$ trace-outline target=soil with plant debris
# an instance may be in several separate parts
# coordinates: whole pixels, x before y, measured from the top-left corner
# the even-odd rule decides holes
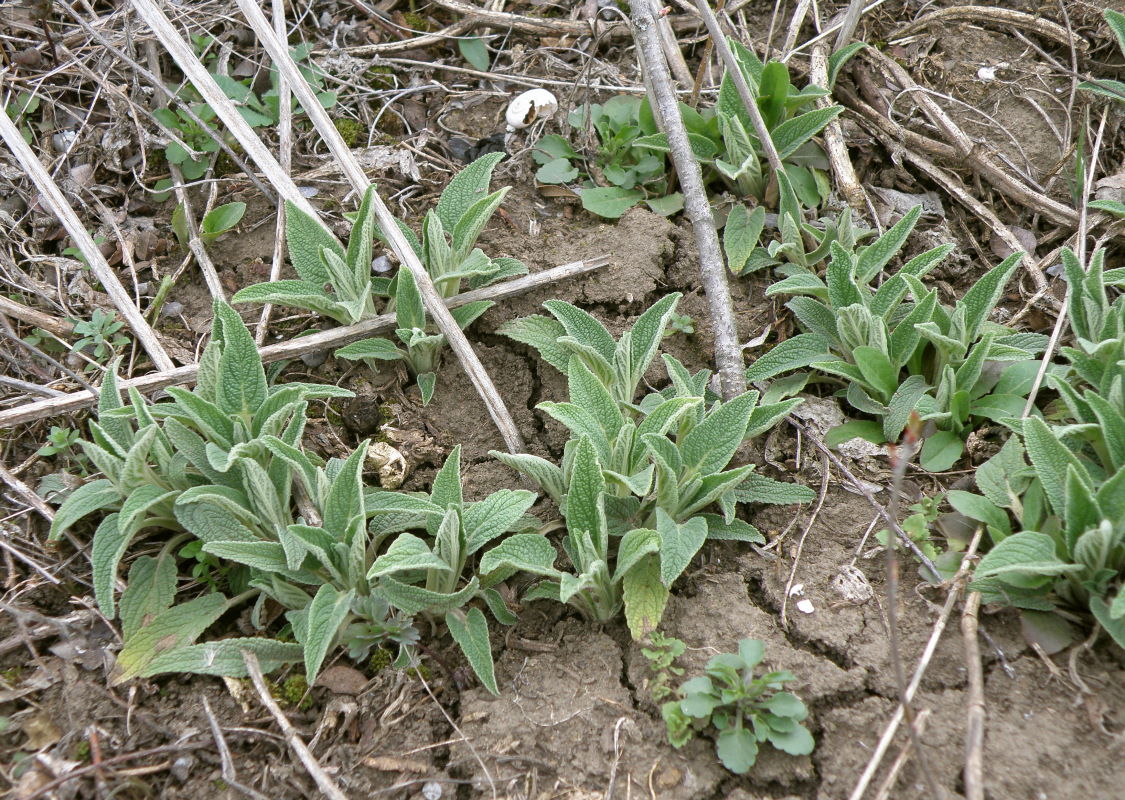
[[[893,478],[886,448],[852,443],[838,453],[863,486],[861,492],[792,425],[785,423],[738,452],[764,475],[818,489],[828,468],[825,494],[812,506],[753,506],[747,515],[769,544],[709,542],[676,585],[660,631],[687,644],[678,664],[688,678],[748,636],[766,643],[766,665],[793,672],[817,746],[810,756],[791,756],[765,746],[745,777],[723,769],[706,735],[673,749],[651,690],[654,675],[624,622],[595,626],[556,602],[520,605],[517,625],[491,627],[499,697],[480,686],[447,632],[422,626],[422,667],[409,670],[351,660],[337,647],[311,690],[289,681],[299,668],[270,675],[272,689],[317,763],[348,798],[668,798],[672,800],[844,800],[851,797],[898,705],[899,689],[889,655],[886,552],[876,539]],[[47,526],[12,481],[38,489],[84,468],[75,455],[36,455],[51,426],[82,427],[85,411],[5,429],[0,526],[4,582],[0,619],[0,773],[12,798],[295,798],[324,796],[247,680],[181,675],[110,684],[121,630],[95,610],[86,544],[94,526],[78,526],[73,542],[46,543]],[[161,279],[187,264],[152,323],[177,364],[195,363],[211,323],[211,295],[170,228],[176,200],[155,201],[149,188],[168,171],[157,146],[138,158],[152,121],[134,112],[124,129],[113,121],[152,93],[63,11],[0,8],[9,102],[20,91],[38,91],[57,105],[30,129],[36,154],[51,166],[141,309],[149,309]],[[618,338],[655,300],[677,291],[695,332],[671,332],[661,346],[692,370],[713,369],[714,339],[691,224],[637,207],[615,220],[598,219],[572,199],[536,187],[531,135],[516,132],[492,184],[514,186],[478,244],[488,255],[518,257],[532,272],[608,254],[609,266],[503,300],[467,331],[531,453],[557,462],[569,433],[536,404],[567,399],[567,378],[499,329],[559,298],[592,313]],[[1096,4],[1002,4],[1052,22],[1089,45],[1073,52],[1051,37],[968,16],[895,37],[906,22],[958,4],[895,0],[863,15],[855,38],[880,45],[962,125],[1052,198],[1070,206],[1075,138],[1090,100],[1072,92],[1072,56],[1082,72],[1120,76],[1124,68]],[[467,64],[449,40],[394,53],[399,92],[377,94],[388,63],[361,48],[454,24],[467,3],[333,2],[289,9],[293,43],[307,40],[340,95],[331,116],[361,121],[364,134],[352,146],[405,154],[421,177],[377,165],[367,172],[395,213],[416,226],[460,163],[449,149],[451,137],[474,143],[503,131],[504,110],[521,83],[433,67]],[[1124,795],[1125,767],[1118,750],[1125,723],[1125,658],[1105,635],[1049,655],[1026,638],[1016,611],[985,606],[980,613],[985,710],[983,757],[986,796],[994,800],[1113,800]],[[389,442],[405,457],[405,490],[424,491],[457,444],[467,499],[524,484],[488,453],[505,445],[465,372],[447,349],[432,402],[424,407],[414,380],[392,366],[377,375],[361,363],[314,354],[284,364],[281,380],[339,384],[356,398],[313,403],[305,444],[325,457],[343,456],[368,436]],[[850,157],[883,225],[926,197],[928,213],[902,253],[906,259],[945,241],[958,248],[929,279],[950,302],[1008,253],[985,224],[846,113],[842,116]],[[900,726],[863,797],[930,797],[925,772],[950,797],[963,797],[968,683],[960,602],[948,617],[913,704],[921,753]],[[90,273],[62,250],[72,244],[6,149],[0,156],[0,278],[4,295],[57,318],[89,319],[92,309],[113,307]],[[481,28],[495,33],[492,69],[512,75],[564,81],[550,133],[576,104],[605,98],[583,87],[584,71],[609,85],[641,86],[631,38],[590,41]],[[275,245],[275,208],[234,166],[218,171],[213,201],[249,204],[238,229],[207,247],[227,293],[268,278]],[[738,332],[748,362],[797,331],[780,298],[765,297],[769,270],[731,281]],[[898,644],[909,681],[951,590],[921,581],[914,562],[900,553]],[[345,234],[355,199],[303,117],[293,144],[294,175]],[[1041,259],[1074,232],[1006,198],[959,164],[944,163]],[[179,28],[222,37],[232,66],[262,58],[233,3],[165,5]],[[78,391],[77,381],[16,342],[34,328],[0,309],[5,376],[56,391]],[[179,74],[126,3],[94,3],[102,33],[149,65]],[[937,475],[912,467],[904,481],[905,504],[966,482],[1000,440],[986,430],[962,469]],[[792,8],[752,0],[736,18],[758,51],[783,46]],[[841,79],[847,89],[884,97],[905,125],[922,113],[858,58]],[[1048,333],[1055,320],[1022,274],[1001,305],[1028,330]],[[265,345],[334,325],[307,312],[274,307]],[[1125,175],[1125,128],[1120,111],[1110,111],[1100,157],[1103,175]],[[613,4],[530,2],[488,4],[518,15],[563,19]],[[794,414],[821,435],[848,411],[827,391]],[[129,343],[121,370],[134,377],[153,371],[142,348]],[[6,382],[0,389],[0,412],[41,397]],[[248,612],[225,616],[219,626],[234,636],[252,631]],[[702,35],[687,31],[680,39],[690,67],[698,65]],[[50,351],[84,381],[101,379],[65,351]],[[1125,266],[1119,224],[1106,267]],[[81,131],[70,153],[51,136],[75,128]],[[668,381],[658,359],[645,381],[657,389]],[[531,511],[547,522],[560,512],[542,499]],[[1048,273],[1050,297],[1061,301],[1066,283]],[[160,541],[132,546],[128,558],[157,551]],[[253,332],[261,307],[238,308]],[[191,195],[201,208],[212,185],[205,181]],[[821,2],[826,19],[849,4]],[[679,3],[670,16],[687,20],[689,3]],[[817,34],[807,21],[795,41]]]

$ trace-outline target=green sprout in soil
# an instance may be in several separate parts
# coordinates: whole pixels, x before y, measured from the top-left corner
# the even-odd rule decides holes
[[[662,708],[670,743],[678,749],[697,733],[714,728],[717,754],[724,767],[737,774],[746,774],[756,762],[760,744],[767,742],[775,748],[792,755],[806,755],[812,752],[815,743],[811,734],[802,723],[807,718],[807,710],[803,702],[793,694],[781,690],[784,684],[795,680],[795,676],[786,670],[769,672],[758,677],[753,674],[765,655],[765,645],[759,640],[745,639],[739,642],[738,653],[721,653],[709,661],[704,674],[685,682],[678,690],[680,699],[667,702]]]

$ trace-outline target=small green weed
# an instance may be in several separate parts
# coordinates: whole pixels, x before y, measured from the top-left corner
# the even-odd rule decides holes
[[[670,742],[677,748],[682,747],[696,733],[712,727],[716,733],[716,753],[725,767],[736,774],[747,774],[757,760],[760,744],[767,742],[777,749],[792,755],[807,755],[813,751],[815,743],[811,734],[802,723],[807,718],[807,710],[803,702],[793,694],[782,690],[783,685],[796,679],[792,673],[782,670],[755,677],[755,670],[764,657],[765,647],[761,641],[746,639],[739,642],[738,652],[717,655],[709,661],[704,674],[686,682],[678,689],[680,699],[667,702],[661,707]]]
[[[654,702],[661,703],[674,693],[669,682],[685,673],[683,668],[675,666],[675,661],[687,650],[684,642],[674,637],[668,637],[656,630],[648,635],[647,646],[641,648],[641,653],[647,661],[652,676],[649,681],[649,692]]]
[[[647,99],[624,95],[614,97],[603,104],[585,104],[572,111],[568,117],[569,124],[578,130],[590,132],[592,156],[583,158],[563,136],[552,134],[541,137],[532,156],[540,166],[536,174],[536,179],[545,184],[580,182],[582,207],[601,217],[618,218],[627,210],[643,202],[655,212],[667,216],[682,210],[684,197],[679,193],[668,194],[668,171],[666,157],[653,149],[637,147],[637,143],[645,137],[656,135],[657,126]]]
[[[114,355],[116,350],[128,344],[128,338],[121,333],[125,323],[118,320],[115,314],[95,307],[89,320],[74,320],[74,333],[80,338],[72,344],[72,351],[88,353],[92,359],[101,364],[108,362]],[[84,368],[85,372],[96,369],[96,365],[87,363]]]

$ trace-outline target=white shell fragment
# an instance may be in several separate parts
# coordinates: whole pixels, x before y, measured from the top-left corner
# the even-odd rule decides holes
[[[558,102],[555,96],[550,91],[540,88],[536,88],[524,92],[515,97],[510,103],[506,112],[506,119],[509,131],[524,129],[540,118],[552,115],[558,109]]]
[[[809,614],[813,613],[815,609],[813,603],[807,599],[799,601],[796,605],[797,609],[805,614]]]
[[[377,472],[379,483],[382,488],[390,490],[398,489],[405,480],[407,471],[407,464],[401,452],[389,444],[382,442],[376,442],[369,445],[367,456],[367,468]]]

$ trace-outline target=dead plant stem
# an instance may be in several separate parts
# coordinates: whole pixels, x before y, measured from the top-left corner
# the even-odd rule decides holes
[[[711,209],[703,183],[701,170],[691,148],[656,31],[657,13],[652,0],[641,0],[633,4],[634,34],[653,88],[653,99],[664,122],[672,158],[684,194],[685,214],[692,224],[700,257],[700,270],[714,330],[716,362],[723,398],[728,400],[746,391],[746,385],[743,359],[738,342],[732,301],[726,276],[726,269]]]

